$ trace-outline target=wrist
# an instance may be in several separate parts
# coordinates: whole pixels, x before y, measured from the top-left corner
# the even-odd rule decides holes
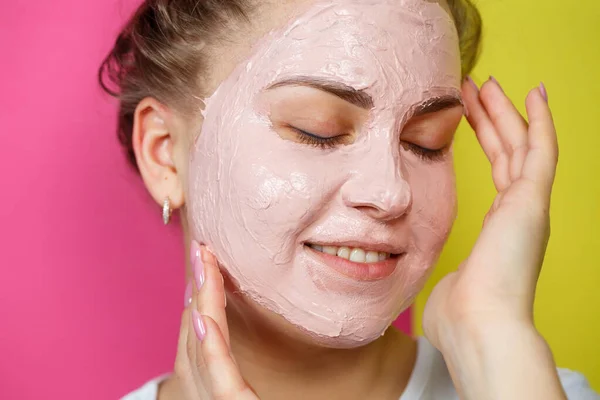
[[[502,323],[496,322],[474,326],[464,324],[454,329],[445,336],[442,352],[453,380],[462,398],[469,399],[493,399],[497,398],[524,399],[536,398],[553,399],[564,399],[564,393],[560,384],[552,354],[546,342],[532,324],[525,322],[510,321]]]

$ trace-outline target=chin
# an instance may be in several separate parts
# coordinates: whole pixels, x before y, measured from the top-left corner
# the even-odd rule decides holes
[[[369,344],[375,341],[384,335],[387,330],[391,325],[391,321],[382,329],[378,330],[369,336],[361,333],[361,339],[350,336],[344,336],[332,337],[319,335],[306,331],[305,335],[309,337],[311,342],[316,346],[337,349],[351,349],[361,347]]]
[[[352,322],[338,334],[331,336],[318,333],[305,326],[296,323],[260,304],[241,292],[235,290],[237,300],[228,302],[227,309],[228,315],[236,320],[241,320],[244,332],[251,336],[255,335],[259,338],[268,338],[269,345],[291,347],[303,346],[336,349],[349,349],[358,348],[369,344],[382,337],[397,317],[384,320],[376,320],[359,315],[347,317]],[[400,313],[410,306],[410,302],[406,302],[407,306],[400,310]],[[356,321],[363,321],[357,324]]]

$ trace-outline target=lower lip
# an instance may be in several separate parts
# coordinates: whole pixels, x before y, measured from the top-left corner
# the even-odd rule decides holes
[[[324,261],[325,264],[340,273],[351,278],[362,281],[372,281],[384,279],[392,274],[395,270],[399,260],[403,255],[389,258],[383,261],[372,263],[361,263],[353,262],[343,258],[339,257],[315,250],[310,247],[305,245],[304,247],[312,253]]]

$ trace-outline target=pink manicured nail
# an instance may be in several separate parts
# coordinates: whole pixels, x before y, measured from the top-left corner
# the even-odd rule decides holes
[[[503,91],[502,87],[499,83],[494,77],[490,75],[489,80],[493,81],[494,83],[498,85],[499,88]]]
[[[479,91],[479,89],[477,85],[469,75],[467,75],[466,79],[472,86],[478,93]]]
[[[206,330],[201,317],[197,310],[192,310],[192,315],[194,330],[198,340],[202,341],[204,338],[206,334]]]
[[[187,283],[185,291],[184,300],[184,308],[189,306],[191,304],[192,300],[192,283],[191,281]]]
[[[542,96],[548,104],[548,96],[547,91],[543,82],[541,82],[539,88],[540,92]]]
[[[201,257],[201,253],[199,245],[196,241],[192,241],[191,246],[191,262],[193,270],[193,273],[196,284],[198,291],[202,286],[204,282],[204,266]]]
[[[198,244],[194,239],[191,243],[190,250],[190,260],[193,267],[195,260],[195,259],[200,257],[201,255],[200,248]]]

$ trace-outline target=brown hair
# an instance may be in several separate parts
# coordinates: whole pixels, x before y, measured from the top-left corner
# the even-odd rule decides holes
[[[135,109],[143,98],[150,96],[165,104],[173,106],[184,112],[190,108],[202,87],[199,83],[201,74],[207,70],[208,55],[205,48],[220,38],[234,22],[249,21],[250,4],[249,0],[146,0],[140,6],[117,37],[114,47],[104,60],[98,72],[98,79],[104,91],[119,99],[118,137],[132,165],[137,168],[132,142],[132,135]],[[447,0],[459,37],[463,76],[469,73],[476,63],[481,37],[481,18],[475,6],[468,0]]]

